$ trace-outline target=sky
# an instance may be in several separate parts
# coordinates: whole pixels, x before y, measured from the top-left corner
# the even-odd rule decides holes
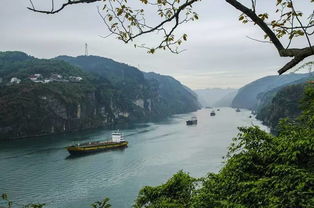
[[[199,14],[200,20],[182,25],[177,32],[188,33],[188,40],[181,48],[185,51],[177,55],[166,51],[158,51],[154,54],[148,54],[145,49],[134,48],[133,43],[125,44],[112,36],[105,38],[101,37],[107,35],[108,31],[97,11],[97,7],[101,2],[90,4],[82,4],[71,6],[54,15],[34,13],[25,8],[30,5],[28,0],[1,0],[0,13],[0,51],[22,51],[37,58],[51,58],[61,55],[79,56],[84,55],[85,43],[88,43],[89,55],[95,55],[105,57],[134,66],[145,72],[154,72],[171,76],[192,89],[215,88],[239,88],[252,81],[268,75],[277,75],[277,70],[291,59],[279,57],[278,52],[272,44],[258,42],[251,40],[247,36],[257,39],[263,39],[263,33],[259,28],[250,24],[243,24],[238,21],[240,13],[223,0],[204,0],[193,7]],[[153,33],[135,40],[139,43],[156,44],[158,39]],[[274,10],[275,0],[269,0],[260,2],[260,8]],[[298,0],[297,9],[308,10],[314,4],[308,4],[309,0]],[[33,0],[34,4],[41,8],[48,8],[51,0]],[[306,46],[302,38],[293,43],[297,48]],[[146,18],[150,18],[149,12]],[[306,59],[303,63],[312,59]],[[153,17],[152,22],[156,21]],[[243,0],[244,3],[249,1]]]

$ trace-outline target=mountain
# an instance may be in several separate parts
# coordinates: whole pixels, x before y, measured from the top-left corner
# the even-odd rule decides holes
[[[184,113],[197,110],[199,106],[197,99],[187,88],[171,77],[159,75],[148,75],[133,67],[104,58],[94,56],[68,57],[64,56],[53,59],[38,59],[21,52],[0,52],[0,139],[20,138],[46,135],[58,133],[64,133],[102,127],[115,129],[117,125],[157,120],[176,113]],[[178,94],[170,97],[167,91]]]
[[[294,73],[289,73],[291,74],[276,76],[267,76],[252,82],[239,89],[239,90],[232,102],[232,107],[241,108],[245,108],[253,110],[256,110],[258,107],[258,97],[260,93],[265,93],[274,89],[277,88],[281,87],[286,86],[293,83],[298,80],[306,79],[313,75],[309,74],[311,73],[302,74]]]
[[[97,56],[80,56],[76,57],[62,56],[56,57],[56,59],[65,61],[79,67],[84,71],[100,76],[110,81],[112,85],[121,90],[123,94],[127,95],[131,99],[135,100],[139,103],[144,102],[144,105],[149,105],[153,115],[153,117],[160,117],[162,118],[173,114],[184,113],[194,111],[200,108],[200,104],[197,100],[197,96],[187,87],[183,85],[172,77],[158,74],[152,72],[148,73],[143,72],[134,67],[105,58]]]
[[[237,90],[235,89],[229,88],[225,89],[219,88],[209,88],[207,89],[198,89],[193,91],[198,95],[198,97],[199,101],[203,107],[210,106],[214,107],[223,106],[231,106],[230,101],[231,99],[231,102]]]
[[[162,75],[152,72],[144,73],[144,77],[151,83],[159,83],[155,87],[157,88],[159,105],[159,113],[167,115],[175,113],[178,114],[183,113],[187,111],[194,111],[200,108],[201,106],[197,99],[197,95],[190,89],[180,83],[180,82],[169,76]]]

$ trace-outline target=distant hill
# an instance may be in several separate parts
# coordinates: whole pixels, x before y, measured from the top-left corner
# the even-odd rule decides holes
[[[236,90],[229,92],[229,93],[216,102],[213,106],[222,107],[230,107],[232,106],[232,102],[234,98],[237,94],[238,90]]]
[[[150,73],[146,74],[135,68],[106,58],[91,56],[70,57],[64,56],[53,59],[38,59],[21,52],[0,52],[0,139],[19,138],[71,132],[101,127],[114,128],[118,125],[157,120],[176,113],[185,113],[196,110],[200,107],[196,97],[188,88],[171,77]]]
[[[304,74],[292,73],[289,74],[277,76],[267,76],[252,82],[239,89],[239,90],[232,102],[232,107],[245,108],[253,110],[257,110],[259,102],[258,99],[259,94],[268,92],[276,88],[283,87],[293,83],[298,80],[310,78],[308,77],[312,76],[312,75],[308,73]]]
[[[193,91],[198,95],[198,98],[200,102],[203,107],[209,106],[213,107],[224,106],[231,106],[231,102],[233,99],[237,90],[238,89],[226,88],[228,89],[216,88],[210,88],[206,89],[198,89]]]

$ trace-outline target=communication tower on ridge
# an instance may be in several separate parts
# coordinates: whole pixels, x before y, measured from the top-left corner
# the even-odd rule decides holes
[[[88,45],[89,44],[85,43],[85,56],[88,56]]]

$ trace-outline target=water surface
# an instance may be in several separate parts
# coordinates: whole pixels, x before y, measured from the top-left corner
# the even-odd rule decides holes
[[[218,172],[222,165],[222,157],[226,154],[228,146],[233,138],[238,133],[237,126],[245,126],[258,125],[265,129],[260,122],[253,118],[249,118],[250,112],[246,110],[237,113],[233,108],[221,108],[213,118],[209,116],[211,109],[204,109],[188,114],[177,115],[158,123],[151,123],[139,125],[135,128],[122,130],[129,142],[129,147],[123,150],[108,151],[81,157],[71,158],[64,147],[79,141],[84,142],[104,139],[110,137],[111,131],[107,130],[100,130],[69,135],[64,135],[0,142],[0,193],[8,193],[10,198],[20,204],[35,203],[39,202],[46,203],[48,208],[85,208],[95,201],[100,200],[105,196],[110,198],[110,203],[117,208],[131,207],[138,192],[144,185],[158,185],[164,182],[175,173],[181,169],[196,177],[204,176],[209,172]],[[194,115],[198,118],[198,126],[186,126],[185,121]]]

